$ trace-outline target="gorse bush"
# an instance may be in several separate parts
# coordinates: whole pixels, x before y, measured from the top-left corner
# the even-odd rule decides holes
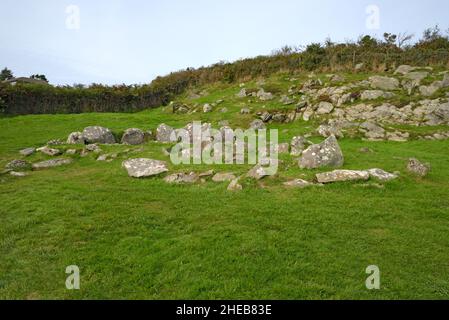
[[[210,66],[196,69],[190,68],[172,73],[166,76],[158,77],[149,85],[137,86],[105,86],[96,84],[86,87],[80,85],[57,87],[45,85],[25,84],[9,85],[0,83],[0,110],[7,114],[60,113],[104,112],[133,112],[166,104],[189,88],[217,82],[231,83],[266,77],[278,72],[296,73],[306,71],[323,71],[327,72],[352,71],[357,64],[363,64],[364,71],[389,71],[402,64],[449,67],[449,38],[436,27],[425,30],[422,38],[413,45],[407,44],[413,36],[406,34],[397,35],[386,33],[381,40],[368,36],[360,37],[357,42],[334,43],[328,38],[323,45],[317,43],[311,44],[304,49],[285,46],[269,55],[239,60],[232,63],[221,62]],[[9,70],[4,69],[4,77],[9,76]]]

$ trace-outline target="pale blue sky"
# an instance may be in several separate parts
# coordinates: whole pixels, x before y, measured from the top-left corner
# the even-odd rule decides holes
[[[0,68],[6,66],[13,70],[17,76],[28,76],[35,73],[46,74],[52,84],[64,84],[100,82],[109,84],[124,83],[147,83],[157,76],[188,67],[207,65],[223,60],[229,61],[268,53],[285,45],[298,45],[324,41],[327,36],[337,41],[356,38],[362,34],[382,35],[386,31],[396,33],[406,31],[420,36],[424,28],[439,24],[443,30],[449,29],[449,1],[445,0],[316,0],[312,1],[290,0],[89,0],[0,0]],[[377,5],[380,10],[380,30],[371,30],[366,28],[366,8],[370,5]],[[66,27],[66,8],[70,5],[77,5],[80,10],[80,30],[71,30]]]

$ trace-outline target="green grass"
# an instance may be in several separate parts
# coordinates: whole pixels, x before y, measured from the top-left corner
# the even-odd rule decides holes
[[[15,178],[8,175],[0,175],[0,299],[121,299],[125,298],[166,299],[447,299],[449,292],[449,141],[367,142],[356,139],[342,139],[341,144],[346,160],[345,169],[381,168],[391,172],[400,171],[401,177],[379,189],[375,187],[361,187],[359,183],[344,183],[306,189],[290,189],[282,186],[282,182],[294,178],[312,178],[317,171],[300,170],[293,158],[285,155],[278,175],[258,183],[245,180],[243,192],[231,193],[226,190],[227,184],[206,183],[187,186],[166,185],[161,177],[138,180],[129,178],[120,163],[128,157],[149,157],[169,161],[161,152],[162,144],[148,143],[141,150],[138,146],[111,163],[98,163],[92,156],[77,159],[72,165],[32,173],[26,178]],[[103,125],[118,133],[129,127],[153,129],[161,122],[180,127],[192,120],[213,121],[228,119],[234,125],[246,126],[252,118],[238,115],[240,104],[234,94],[240,90],[236,87],[209,90],[212,95],[202,98],[201,103],[212,102],[224,97],[226,101],[218,108],[227,107],[229,114],[218,113],[175,116],[162,108],[135,114],[97,114],[26,116],[0,119],[0,167],[19,156],[17,151],[30,146],[41,146],[51,139],[62,138],[89,125]],[[412,176],[404,170],[408,156],[432,163],[432,172],[422,180]],[[280,141],[289,141],[292,136],[313,130],[314,123],[299,122],[280,126]],[[81,270],[81,291],[65,290],[65,267],[77,264]],[[379,265],[381,272],[381,290],[369,291],[365,288],[366,266]],[[218,171],[246,172],[250,166],[192,166],[176,167],[170,164],[170,172],[214,169]],[[124,146],[102,146],[105,152],[122,151],[129,148]],[[362,147],[370,147],[375,153],[364,154],[358,151]],[[30,161],[46,159],[43,155],[32,155]]]

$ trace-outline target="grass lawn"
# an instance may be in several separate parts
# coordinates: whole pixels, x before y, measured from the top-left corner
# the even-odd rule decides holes
[[[293,178],[311,178],[317,171],[301,171],[292,157],[285,157],[277,177],[263,180],[262,185],[244,180],[244,191],[231,193],[226,190],[227,184],[206,183],[187,186],[168,185],[159,177],[140,180],[129,178],[120,163],[127,158],[146,157],[170,161],[161,151],[162,145],[153,142],[137,148],[110,163],[96,162],[94,157],[78,158],[69,166],[34,172],[24,178],[0,175],[0,299],[135,299],[448,299],[449,292],[449,141],[371,142],[347,138],[340,141],[346,160],[345,169],[381,168],[390,172],[401,171],[401,178],[385,184],[383,188],[363,187],[358,183],[344,183],[306,189],[287,189],[281,182]],[[132,127],[153,129],[162,122],[181,127],[193,116],[186,115],[174,116],[162,108],[134,114],[96,114],[25,116],[0,119],[0,167],[19,156],[18,151],[26,147],[44,145],[49,139],[66,138],[69,133],[91,125],[103,125],[117,132]],[[230,119],[231,125],[251,120],[231,107],[231,100],[224,103],[229,113],[198,114],[197,120],[216,122],[222,118]],[[415,157],[433,166],[428,177],[421,179],[411,176],[405,169],[408,157]],[[65,268],[75,264],[81,269],[81,290],[70,291],[65,288]],[[365,269],[370,265],[378,265],[381,271],[381,290],[368,291],[365,286]],[[288,141],[294,135],[305,132],[310,124],[300,123],[278,126],[284,132],[280,140]],[[170,164],[171,172],[188,170],[203,171],[212,168],[205,166],[176,167]],[[217,171],[247,172],[249,166],[213,167]],[[104,151],[117,151],[129,148],[124,146],[101,146]],[[36,153],[28,159],[33,162],[47,158]],[[361,147],[373,148],[374,153],[359,153]],[[240,90],[236,86],[228,93],[233,95]]]

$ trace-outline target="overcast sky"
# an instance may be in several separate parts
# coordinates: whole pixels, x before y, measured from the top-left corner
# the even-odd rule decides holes
[[[395,33],[407,31],[420,36],[425,28],[438,24],[444,30],[449,29],[449,1],[445,0],[320,0],[306,1],[298,0],[69,0],[0,0],[0,68],[9,67],[16,76],[28,76],[32,74],[45,74],[52,84],[94,83],[116,84],[148,83],[157,76],[188,67],[197,67],[210,64],[223,60],[228,61],[269,53],[274,49],[287,45],[298,45],[324,41],[327,36],[336,41],[355,39],[362,34],[382,35],[386,31]]]

